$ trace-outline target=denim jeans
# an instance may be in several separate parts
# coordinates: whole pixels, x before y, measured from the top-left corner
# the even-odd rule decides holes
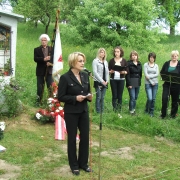
[[[113,109],[114,111],[121,110],[122,102],[122,98],[124,87],[125,80],[115,80],[111,79],[110,82],[112,94],[112,103]]]
[[[158,84],[153,85],[151,84],[145,84],[145,89],[147,97],[146,106],[145,112],[146,112],[152,115],[154,114],[154,109],[156,96],[158,88]]]
[[[129,109],[130,111],[134,111],[136,107],[136,100],[137,100],[140,88],[141,87],[131,87],[133,88],[128,88],[129,96],[130,97],[129,104]]]
[[[106,92],[106,88],[101,87],[103,88],[98,87],[96,89],[95,87],[96,93],[96,112],[99,113],[103,112],[104,108],[104,97]]]

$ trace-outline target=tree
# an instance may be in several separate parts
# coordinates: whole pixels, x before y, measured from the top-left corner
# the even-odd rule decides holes
[[[81,4],[81,0],[61,0],[61,8],[60,6],[61,12],[61,19],[64,20],[68,21],[70,16],[73,14],[73,9],[74,11],[75,7],[80,5]]]
[[[33,22],[37,27],[37,23],[40,22],[45,25],[45,33],[48,33],[48,29],[49,25],[52,20],[52,18],[53,16],[55,20],[56,10],[58,9],[60,2],[61,1],[47,0],[49,1],[41,0],[18,0],[18,4],[14,7],[14,11],[25,16],[25,17],[28,21],[29,22]]]
[[[81,6],[77,6],[71,19],[71,25],[75,26],[81,36],[82,36],[84,43],[91,43],[95,46],[114,46],[122,44],[124,46],[129,46],[140,49],[146,48],[146,50],[151,50],[160,37],[155,30],[150,30],[151,25],[151,21],[157,17],[155,11],[155,5],[153,0],[112,0],[98,0],[94,1],[88,0],[84,0]]]
[[[170,33],[171,35],[175,35],[175,27],[180,20],[180,1],[178,0],[156,0],[157,9],[159,10],[159,16],[158,20],[163,21],[165,20],[165,24],[169,25],[170,27]]]

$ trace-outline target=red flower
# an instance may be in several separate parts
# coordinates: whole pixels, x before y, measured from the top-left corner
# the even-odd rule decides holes
[[[61,104],[57,102],[56,105],[56,107],[59,107],[60,105]]]
[[[55,112],[53,111],[55,111],[55,107],[53,106],[51,107],[51,111]]]

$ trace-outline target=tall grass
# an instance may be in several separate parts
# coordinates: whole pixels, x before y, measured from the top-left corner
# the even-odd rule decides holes
[[[163,121],[158,119],[160,112],[161,105],[162,81],[160,81],[156,104],[155,117],[151,118],[143,113],[146,99],[144,88],[144,76],[143,79],[141,89],[137,103],[137,108],[136,110],[139,115],[135,117],[129,116],[128,105],[128,93],[126,87],[123,96],[123,101],[122,114],[123,118],[119,119],[116,113],[112,112],[111,99],[111,90],[109,86],[105,99],[105,110],[103,114],[102,122],[101,141],[102,139],[101,155],[99,156],[98,140],[100,142],[100,136],[97,125],[98,125],[101,117],[94,112],[94,97],[90,110],[90,114],[92,117],[93,126],[91,134],[93,146],[91,146],[92,158],[90,161],[94,171],[91,175],[81,171],[80,177],[73,177],[68,165],[66,143],[66,141],[54,141],[54,124],[40,124],[36,121],[32,121],[28,118],[34,115],[36,108],[33,108],[36,95],[36,83],[35,68],[36,64],[33,60],[33,49],[41,44],[37,38],[44,32],[44,28],[40,25],[35,29],[19,23],[18,28],[17,50],[16,73],[16,78],[23,88],[22,97],[21,101],[25,104],[27,108],[25,112],[19,116],[8,119],[4,119],[7,125],[4,133],[4,137],[0,143],[7,148],[6,152],[0,154],[0,162],[3,158],[9,164],[18,166],[22,171],[14,170],[19,175],[10,179],[25,180],[39,180],[88,179],[98,179],[99,161],[99,157],[101,157],[101,178],[107,180],[115,180],[152,179],[179,179],[180,175],[179,167],[180,166],[179,142],[173,142],[166,139],[167,138],[173,140],[179,141],[180,133],[180,123],[178,119],[170,121],[168,120]],[[64,65],[63,73],[68,70],[67,60],[68,54],[74,51],[81,51],[87,55],[87,62],[86,67],[91,70],[91,64],[96,54],[97,49],[94,49],[87,45],[83,47],[71,44],[72,40],[76,41],[76,35],[69,29],[65,26],[61,24],[61,35]],[[158,49],[154,50],[157,54],[157,62],[161,68],[163,63],[170,58],[170,52],[178,46],[178,39],[176,35],[176,38],[170,37],[159,44]],[[6,174],[11,175],[8,164],[0,168],[0,177]],[[148,52],[142,52],[137,50],[139,54],[142,63],[147,61]],[[123,47],[125,52],[125,58],[128,59],[131,48]],[[107,48],[108,60],[112,57],[112,47]],[[49,32],[50,38],[53,31],[54,25],[51,25]]]
[[[155,117],[151,118],[147,115],[144,114],[145,105],[146,101],[146,96],[144,86],[144,74],[142,78],[142,83],[139,95],[137,102],[137,106],[136,111],[139,115],[135,117],[130,116],[128,110],[128,103],[129,97],[127,89],[125,88],[123,96],[123,103],[122,114],[123,118],[120,120],[116,114],[112,112],[111,99],[111,90],[110,85],[107,91],[105,99],[105,110],[103,116],[103,125],[110,126],[116,128],[120,128],[125,129],[128,131],[132,131],[151,136],[157,135],[166,137],[171,138],[175,140],[180,141],[180,124],[177,120],[169,121],[165,121],[159,120],[161,106],[162,82],[159,77],[159,87],[157,95],[156,102]],[[24,90],[22,99],[23,103],[29,106],[33,106],[36,96],[36,83],[35,68],[36,64],[33,60],[33,49],[41,44],[38,40],[39,36],[44,32],[44,28],[42,25],[38,25],[37,29],[33,27],[29,27],[24,24],[19,24],[18,27],[17,50],[16,74],[16,78],[21,82]],[[80,51],[86,54],[87,60],[86,67],[91,70],[92,70],[91,64],[96,55],[97,49],[92,49],[88,44],[84,47],[73,44],[76,43],[76,34],[72,34],[71,30],[65,25],[60,25],[61,38],[62,44],[62,48],[64,64],[64,69],[62,73],[66,72],[68,70],[67,59],[69,53],[76,51]],[[156,63],[159,65],[159,69],[161,69],[163,63],[170,59],[170,55],[171,51],[178,48],[178,36],[169,36],[161,42],[156,47],[156,49],[152,49],[157,55]],[[140,60],[143,65],[147,61],[147,57],[149,52],[135,50],[139,53]],[[124,47],[122,46],[125,52],[125,57],[128,61],[129,55],[132,50],[130,47]],[[107,60],[113,57],[112,56],[113,47],[110,47],[106,49],[107,51]],[[98,124],[99,118],[94,112],[94,97],[93,104],[92,112],[94,115],[92,120]],[[52,37],[54,25],[51,25],[49,31],[49,36]],[[91,78],[92,86],[93,82]]]

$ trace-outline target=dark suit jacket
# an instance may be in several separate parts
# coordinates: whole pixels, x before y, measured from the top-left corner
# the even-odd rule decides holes
[[[132,60],[128,60],[130,61],[127,61],[128,65],[128,74],[126,76],[126,87],[132,86],[131,82],[131,78],[138,78],[138,86],[141,86],[142,70],[142,66],[139,60],[137,63],[137,65],[134,64]]]
[[[79,95],[88,95],[86,94],[90,93],[90,86],[89,81],[88,74],[84,72],[80,72],[81,84],[79,82],[70,69],[69,71],[61,76],[60,79],[58,87],[58,100],[61,102],[65,102],[64,107],[64,112],[67,113],[80,113],[84,111],[87,112],[88,110],[87,99],[81,102],[76,101],[76,96]]]
[[[46,71],[46,67],[47,68],[47,72],[48,74],[52,74],[52,66],[47,67],[46,65],[47,63],[48,62],[44,61],[44,55],[42,51],[42,46],[40,46],[34,49],[34,60],[37,64],[36,69],[36,76],[44,76]],[[51,52],[51,48],[52,47],[48,46],[48,55],[52,56],[51,57],[50,63],[51,62],[53,65],[53,57]]]

